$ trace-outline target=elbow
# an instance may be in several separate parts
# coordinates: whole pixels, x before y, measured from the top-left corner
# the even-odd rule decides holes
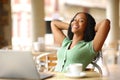
[[[51,28],[54,24],[55,25],[54,19],[53,21],[51,21],[50,25],[51,23]]]
[[[109,19],[105,19],[104,22],[104,24],[106,25],[106,29],[107,27],[109,31],[110,29],[110,20]]]
[[[109,19],[105,19],[104,21],[106,24],[110,24],[110,20]]]
[[[110,20],[108,19],[103,20],[110,24]]]
[[[56,25],[56,23],[54,19],[53,22],[52,20],[50,24],[51,26],[50,25],[51,29],[55,27]]]
[[[61,20],[52,20],[51,23],[51,27],[56,26],[57,26],[60,21]]]

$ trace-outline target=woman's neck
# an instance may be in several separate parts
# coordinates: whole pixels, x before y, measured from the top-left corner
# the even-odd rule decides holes
[[[78,35],[80,36],[74,35],[72,41],[72,42],[69,48],[70,49],[75,46],[78,42],[83,40],[83,36]]]
[[[77,43],[82,40],[83,40],[83,35],[74,35],[72,41],[74,42],[72,43]]]

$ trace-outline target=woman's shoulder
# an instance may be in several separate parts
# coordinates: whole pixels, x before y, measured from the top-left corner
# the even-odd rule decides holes
[[[93,48],[93,41],[86,42],[84,41],[80,41],[78,45],[79,46],[85,49],[87,49],[91,51],[91,49],[94,53],[95,52]]]

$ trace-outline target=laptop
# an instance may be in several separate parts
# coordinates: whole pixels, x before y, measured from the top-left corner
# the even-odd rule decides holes
[[[0,78],[5,79],[9,79],[7,78],[12,79],[27,79],[42,80],[53,76],[53,74],[48,73],[38,72],[37,68],[35,64],[35,61],[33,60],[33,56],[31,51],[21,51],[5,50],[0,50]]]

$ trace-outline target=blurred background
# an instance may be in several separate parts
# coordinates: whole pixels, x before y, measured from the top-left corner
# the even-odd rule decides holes
[[[120,1],[118,0],[0,0],[0,48],[11,47],[9,48],[24,50],[24,49],[28,50],[33,48],[32,47],[33,43],[38,41],[41,42],[40,40],[42,37],[42,42],[46,44],[44,45],[56,46],[54,43],[54,41],[51,30],[50,25],[51,20],[55,19],[59,19],[61,20],[69,23],[72,17],[78,12],[87,12],[91,14],[95,19],[97,23],[102,20],[106,18],[110,19],[111,23],[111,29],[106,41],[103,47],[103,51],[114,49],[112,50],[116,54],[112,54],[112,58],[108,59],[108,62],[116,63],[116,56],[118,56],[120,47],[119,48],[120,42],[120,34],[119,36],[120,28]],[[66,31],[64,31],[65,33],[66,35]],[[111,61],[109,60],[114,59]]]

